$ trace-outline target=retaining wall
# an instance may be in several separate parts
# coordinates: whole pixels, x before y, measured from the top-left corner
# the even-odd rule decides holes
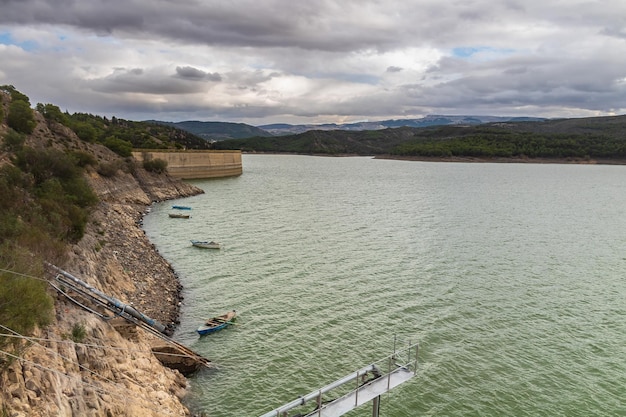
[[[242,174],[242,166],[241,151],[237,150],[230,151],[194,150],[177,151],[169,150],[134,150],[132,153],[134,158],[142,163],[149,160],[156,159],[166,160],[168,173],[175,178],[186,179],[216,178],[221,177],[237,176]]]

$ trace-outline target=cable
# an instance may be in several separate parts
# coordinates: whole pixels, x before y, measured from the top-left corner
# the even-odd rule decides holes
[[[41,338],[19,335],[3,333],[0,333],[0,336],[23,339],[29,341],[41,341],[52,342],[60,344],[70,344],[87,347],[93,348],[97,348],[106,350],[123,351],[130,353],[153,353],[153,351],[142,350],[134,349],[128,349],[119,347],[109,346],[94,344],[89,344],[76,342],[68,340],[63,340],[48,338]],[[170,356],[177,357],[191,357],[186,354],[164,353],[159,352],[160,355]],[[7,329],[4,326],[0,325],[0,327]]]
[[[1,350],[0,350],[1,353],[40,368],[68,378],[76,380],[80,383],[90,387],[104,394],[113,395],[124,400],[124,404],[128,404],[128,397],[116,394],[113,394],[95,385],[88,383],[77,377],[68,375],[60,371],[49,368],[26,359]],[[78,367],[103,380],[110,383],[124,391],[126,387],[82,365],[77,363]],[[70,363],[76,363],[70,358],[68,358],[53,350],[37,342],[33,342],[35,343],[53,354]],[[20,334],[5,326],[0,325],[0,327],[13,333],[13,336],[28,340],[29,338]],[[143,388],[143,386],[136,382],[128,378],[127,379],[130,383]],[[155,405],[150,399],[143,397],[147,402],[151,402]],[[150,409],[153,411],[165,411],[163,410]],[[171,411],[167,414],[174,414]]]
[[[27,363],[42,370],[48,371],[62,377],[64,377],[77,383],[91,388],[103,394],[115,397],[123,400],[124,404],[128,404],[129,397],[125,395],[116,394],[106,390],[96,385],[83,381],[80,377],[67,374],[61,371],[50,368],[34,362],[19,356],[14,355],[6,351],[0,350],[0,353],[18,360],[23,363]],[[163,408],[156,409],[152,408],[147,408],[159,415],[164,412],[170,415],[175,415],[173,411],[163,409]],[[151,402],[150,400],[146,399],[146,401]]]
[[[47,279],[38,277],[9,270],[0,268],[0,272],[3,272],[12,274],[23,277],[34,279],[47,282],[49,281]]]

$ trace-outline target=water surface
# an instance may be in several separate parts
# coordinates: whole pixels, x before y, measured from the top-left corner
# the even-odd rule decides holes
[[[240,177],[192,182],[206,191],[203,195],[157,204],[143,222],[147,234],[178,273],[184,287],[183,320],[174,337],[213,360],[220,369],[197,374],[190,380],[189,407],[214,417],[258,416],[392,353],[395,336],[401,343],[420,342],[420,363],[417,377],[382,397],[381,416],[561,416],[626,415],[626,238],[626,166],[437,163],[350,158],[262,155],[243,155],[244,174]],[[241,314],[237,326],[200,339],[194,330],[204,319],[234,308]],[[170,219],[167,214],[175,203],[192,206],[191,219]],[[225,246],[218,252],[191,247],[191,239],[221,241]],[[365,405],[348,416],[371,416],[371,408]]]

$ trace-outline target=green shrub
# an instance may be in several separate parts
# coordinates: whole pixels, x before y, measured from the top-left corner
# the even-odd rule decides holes
[[[33,174],[36,186],[51,178],[68,179],[80,175],[80,171],[73,160],[66,154],[60,150],[52,149],[36,149],[28,147],[24,147],[21,151],[16,153],[15,161],[17,166],[24,171]]]
[[[33,112],[28,103],[21,100],[13,100],[9,106],[7,121],[8,126],[20,133],[28,134],[32,133],[36,125],[34,118]]]
[[[70,123],[72,129],[80,139],[86,142],[90,142],[90,143],[95,141],[97,136],[97,130],[90,124],[86,122],[77,121],[77,122]]]
[[[26,251],[10,244],[6,243],[0,246],[0,265],[16,273],[0,272],[0,323],[18,333],[23,334],[30,334],[36,326],[45,326],[51,322],[53,311],[53,301],[47,291],[47,283],[40,279],[43,275],[43,263],[41,259]],[[19,339],[0,337],[0,348],[4,348],[10,345],[17,346]]]
[[[32,180],[28,191],[37,198],[27,206],[23,207],[23,212],[17,211],[31,226],[40,228],[55,239],[73,242],[78,241],[83,235],[88,215],[88,209],[98,201],[97,197],[82,174],[82,170],[76,164],[74,159],[60,151],[51,149],[36,150],[26,147],[15,155],[16,166],[24,171]]]
[[[12,85],[4,85],[0,86],[0,91],[2,91],[10,94],[12,102],[13,101],[23,101],[27,103],[30,107],[30,101],[28,96],[20,92]]]
[[[5,134],[3,140],[3,149],[7,151],[11,151],[13,152],[21,150],[25,141],[25,135],[19,133],[12,129],[9,129]]]
[[[62,112],[58,106],[51,104],[46,104],[38,103],[36,106],[36,110],[43,115],[46,120],[53,121],[60,123],[64,125],[68,125],[69,121],[68,117]]]
[[[86,329],[83,323],[75,323],[72,328],[71,337],[71,338],[75,343],[79,343],[83,341],[85,339],[86,335]]]
[[[114,136],[109,136],[111,137],[106,138],[103,144],[108,148],[119,155],[124,157],[128,157],[132,155],[132,143],[118,138]]]
[[[120,168],[120,164],[116,161],[111,161],[113,162],[100,163],[97,168],[97,171],[101,176],[109,178],[115,176]]]
[[[150,172],[158,173],[159,174],[163,173],[167,171],[167,161],[163,160],[164,159],[154,158],[156,159],[152,159],[144,161],[143,164],[144,169]]]
[[[96,158],[90,153],[82,151],[72,151],[69,155],[76,163],[76,165],[83,168],[90,165],[92,166],[96,166],[97,162]]]

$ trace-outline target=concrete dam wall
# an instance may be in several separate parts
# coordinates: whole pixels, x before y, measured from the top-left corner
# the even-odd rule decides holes
[[[217,178],[222,177],[237,176],[242,174],[242,164],[241,151],[237,150],[230,151],[224,150],[217,151],[209,150],[186,150],[182,151],[170,150],[134,150],[132,153],[134,158],[140,162],[156,159],[166,160],[168,173],[175,178],[186,179]]]

